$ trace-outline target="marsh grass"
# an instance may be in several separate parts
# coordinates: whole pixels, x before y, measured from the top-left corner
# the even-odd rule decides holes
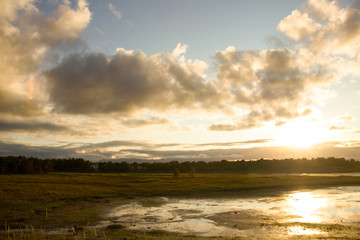
[[[237,237],[202,237],[191,235],[187,235],[156,230],[146,231],[148,232],[126,230],[117,228],[100,231],[94,228],[87,228],[81,231],[77,231],[74,229],[65,234],[52,234],[50,235],[40,231],[36,231],[33,229],[25,229],[15,232],[4,234],[0,232],[0,239],[15,240],[111,240],[109,239],[128,240],[240,240],[245,238]],[[301,229],[312,229],[321,231],[324,234],[312,235],[307,235],[279,236],[279,239],[359,239],[359,227],[351,226],[345,226],[337,224],[323,224],[301,223],[279,223],[275,226],[287,228],[298,227]],[[265,235],[263,239],[267,239]]]
[[[24,229],[18,229],[12,232],[10,228],[0,234],[0,239],[15,240],[50,240],[48,239],[58,240],[62,239],[65,240],[69,239],[74,240],[87,240],[85,239],[93,240],[102,239],[100,240],[110,239],[106,235],[104,231],[102,231],[98,235],[96,228],[85,228],[80,231],[75,229],[74,227],[70,229],[65,233],[55,232],[49,233],[47,230],[41,229],[36,230],[31,226]]]
[[[8,227],[20,229],[24,229],[31,225],[36,229],[71,228],[71,226],[88,226],[100,220],[105,208],[118,204],[121,199],[136,198],[147,199],[143,204],[162,205],[161,201],[149,197],[177,196],[206,197],[230,196],[245,197],[256,195],[280,194],[281,191],[294,190],[309,188],[320,188],[332,186],[360,185],[360,177],[343,176],[339,177],[323,176],[281,175],[252,175],[230,174],[196,174],[195,178],[184,174],[176,178],[171,174],[107,174],[53,173],[44,175],[0,175],[0,230],[3,230],[1,236],[4,236],[4,231],[8,228],[4,227],[5,220]],[[131,236],[140,234],[117,229],[116,231],[105,231],[110,236],[120,234],[130,235],[126,239],[144,239],[142,238],[131,238]],[[161,239],[159,233],[155,234],[153,239]],[[151,233],[147,238],[152,239]],[[27,229],[26,236],[30,234]],[[92,233],[87,233],[88,238]]]
[[[99,231],[95,228],[85,228],[78,232],[75,228],[71,228],[67,233],[56,233],[50,234],[43,230],[36,230],[32,227],[23,229],[19,229],[16,231],[11,231],[11,228],[7,231],[0,232],[0,239],[13,240],[108,240],[112,239],[127,240],[230,240],[241,239],[239,238],[209,237],[202,237],[191,235],[187,235],[175,233],[167,232],[159,230],[153,230],[145,232],[139,231],[124,230],[124,228],[113,225],[115,226],[103,231]]]

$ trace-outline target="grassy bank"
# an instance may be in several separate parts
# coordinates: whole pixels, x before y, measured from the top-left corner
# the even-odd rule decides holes
[[[235,196],[248,196],[252,194],[264,194],[279,193],[279,191],[349,185],[360,185],[360,177],[342,176],[338,177],[320,176],[280,175],[251,175],[229,174],[197,174],[193,178],[184,174],[176,178],[169,174],[80,174],[56,173],[43,175],[0,175],[0,210],[1,228],[5,229],[5,223],[12,228],[23,228],[30,225],[43,229],[59,227],[84,226],[91,224],[99,220],[105,207],[110,206],[126,198],[148,197],[153,196],[197,196],[195,197],[228,195]]]

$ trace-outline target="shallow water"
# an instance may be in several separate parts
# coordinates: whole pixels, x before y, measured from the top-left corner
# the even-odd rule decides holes
[[[204,236],[238,236],[246,238],[258,238],[285,237],[296,235],[302,235],[306,236],[319,235],[327,236],[352,234],[360,237],[357,232],[360,221],[360,186],[355,187],[341,187],[304,191],[294,191],[275,197],[233,198],[186,199],[172,198],[154,198],[137,200],[114,208],[107,215],[108,221],[104,224],[112,224],[116,223],[124,225],[129,229],[140,230],[162,230]]]

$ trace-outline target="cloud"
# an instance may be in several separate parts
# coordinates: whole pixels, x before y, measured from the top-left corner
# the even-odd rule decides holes
[[[120,113],[129,116],[148,110],[159,113],[183,110],[189,111],[202,110],[207,112],[240,113],[239,119],[236,123],[214,124],[210,126],[208,130],[219,131],[233,131],[259,127],[269,121],[284,122],[290,119],[308,115],[313,111],[308,107],[312,102],[311,93],[317,89],[324,89],[334,84],[333,75],[327,69],[327,65],[319,65],[315,56],[303,49],[295,51],[287,49],[277,49],[257,51],[241,51],[231,47],[216,53],[217,69],[217,76],[213,79],[207,79],[205,72],[208,64],[198,60],[186,60],[184,55],[188,46],[179,44],[171,53],[148,55],[140,51],[127,50],[119,48],[114,56],[109,56],[99,53],[73,54],[63,59],[60,64],[45,72],[50,102],[54,104],[54,112],[86,115]],[[147,124],[143,120],[134,122],[133,126]],[[127,124],[132,122],[123,122]]]
[[[344,157],[348,159],[353,158],[358,159],[360,152],[360,141],[336,142],[327,142],[319,144],[304,151],[305,149],[288,147],[263,147],[222,149],[217,148],[202,150],[180,150],[183,144],[158,144],[144,143],[141,141],[113,141],[94,144],[80,143],[76,143],[58,146],[30,145],[4,141],[0,141],[0,156],[16,156],[21,155],[38,157],[43,158],[83,158],[89,160],[98,161],[104,159],[110,159],[114,158],[121,161],[131,160],[144,161],[154,160],[173,161],[219,161],[223,159],[232,160],[250,159],[271,158],[279,159],[290,158],[297,158],[330,157]],[[178,147],[178,150],[160,150],[165,146]],[[122,147],[118,150],[110,149],[118,146]],[[213,146],[219,146],[214,142]],[[259,142],[263,141],[259,138]],[[220,146],[224,146],[220,142]],[[233,143],[229,143],[231,147]],[[264,139],[265,143],[268,140]]]
[[[344,130],[348,129],[348,128],[341,126],[337,126],[333,125],[335,126],[331,126],[329,130]]]
[[[130,27],[134,26],[133,22],[131,20],[127,20],[125,21]]]
[[[338,122],[346,122],[354,120],[354,116],[353,118],[352,116],[348,114],[343,114],[345,115],[341,115],[336,118]]]
[[[127,127],[140,127],[150,125],[171,123],[167,118],[147,117],[149,113],[177,113],[186,111],[192,113],[221,113],[227,117],[229,121],[210,123],[208,129],[212,131],[235,131],[260,127],[269,122],[278,127],[292,119],[311,115],[317,103],[319,93],[327,92],[339,79],[338,62],[342,66],[347,65],[341,54],[357,57],[359,12],[353,5],[342,10],[335,1],[307,1],[301,9],[294,11],[279,23],[278,30],[295,42],[294,49],[282,48],[254,51],[243,51],[232,47],[216,52],[215,58],[216,76],[209,78],[206,74],[208,64],[199,60],[185,59],[187,45],[179,43],[172,52],[149,55],[143,52],[118,48],[116,54],[111,56],[100,53],[75,51],[84,44],[81,35],[90,23],[91,15],[87,1],[79,0],[74,5],[69,1],[57,1],[54,12],[45,16],[36,6],[35,1],[7,1],[0,3],[0,7],[6,9],[0,13],[1,54],[5,59],[0,65],[0,113],[27,117],[58,113],[65,118],[86,116],[90,118],[100,114],[121,116],[120,122]],[[108,8],[120,19],[121,14],[114,5],[108,3]],[[356,51],[346,51],[349,46]]]
[[[29,116],[38,115],[40,110],[40,103],[35,99],[30,99],[23,95],[12,91],[8,91],[7,89],[1,89],[0,87],[0,112],[9,114],[13,115],[24,116]],[[1,81],[0,84],[1,86]]]
[[[284,49],[277,49],[257,51],[240,51],[230,47],[222,51],[217,52],[216,57],[219,63],[217,67],[217,77],[227,96],[232,99],[231,105],[236,106],[241,109],[243,113],[239,121],[229,124],[215,124],[209,127],[209,130],[222,131],[232,131],[253,128],[261,126],[266,122],[274,121],[279,122],[286,122],[287,120],[311,114],[312,110],[309,106],[316,100],[311,97],[315,89],[321,90],[330,86],[334,83],[333,74],[328,71],[326,65],[319,65],[316,61],[310,60],[312,57],[311,53],[303,49],[296,50]]]
[[[136,141],[132,141],[114,140],[115,141],[110,141],[98,143],[88,144],[83,144],[79,147],[74,148],[77,150],[80,149],[97,149],[102,148],[121,147],[135,147],[133,146],[144,148],[151,146],[150,144],[143,142]]]
[[[146,119],[132,119],[124,121],[123,123],[125,126],[137,128],[135,127],[141,127],[151,125],[159,125],[170,124],[171,122],[171,121],[165,118],[153,117]]]
[[[113,4],[109,3],[108,6],[108,7],[111,12],[117,19],[121,19],[122,17],[122,15],[120,11],[116,9],[116,8]]]
[[[302,8],[294,11],[288,16],[279,22],[277,29],[294,42],[293,49],[284,48],[255,51],[244,51],[238,50],[233,47],[229,47],[223,51],[218,51],[216,55],[217,64],[217,77],[223,92],[227,92],[228,97],[233,99],[232,106],[240,106],[233,111],[238,113],[238,120],[229,123],[218,123],[210,126],[208,130],[221,131],[232,131],[260,127],[266,122],[275,121],[275,125],[286,122],[291,119],[311,114],[311,110],[315,104],[323,102],[327,98],[334,96],[329,88],[339,82],[342,77],[350,75],[360,75],[357,65],[360,57],[360,9],[354,4],[344,8],[340,8],[337,1],[319,0],[321,1],[310,0],[303,4]]]
[[[306,11],[307,12],[317,20],[320,21],[334,21],[339,17],[338,14],[342,12],[338,6],[336,1],[321,0],[308,0],[303,6],[303,7]]]
[[[57,6],[56,10],[47,16],[40,12],[34,3],[37,1],[1,1],[0,6],[0,54],[2,57],[0,64],[0,95],[3,101],[0,104],[0,112],[9,114],[25,116],[31,116],[35,114],[40,114],[43,100],[40,93],[40,89],[33,89],[31,100],[28,95],[27,88],[32,74],[36,75],[44,66],[43,64],[49,64],[51,59],[67,49],[74,49],[82,44],[81,35],[90,21],[91,17],[87,2],[83,0],[79,0],[74,10],[69,1],[65,1]]]
[[[32,121],[12,121],[0,120],[0,132],[44,132],[44,131],[52,133],[55,132],[59,132],[72,131],[69,127],[55,124],[46,122]]]
[[[339,55],[344,54],[350,57],[359,57],[360,49],[360,9],[354,5],[350,5],[346,8],[340,8],[337,1],[319,0],[308,0],[303,6],[301,10],[293,11],[291,15],[282,20],[278,25],[278,29],[290,38],[296,41],[306,40],[300,43],[307,46],[314,51],[320,53],[334,55]]]
[[[238,126],[233,124],[213,124],[207,128],[211,131],[233,131],[243,129],[243,127],[242,126]],[[246,127],[245,125],[245,128],[249,128],[254,127],[256,126],[247,125]]]
[[[91,19],[91,13],[88,7],[88,4],[86,0],[78,0],[77,4],[75,9],[72,9],[70,1],[66,1],[59,5],[57,9],[53,12],[49,18],[45,18],[41,15],[35,16],[30,16],[30,22],[36,26],[34,30],[41,32],[39,39],[43,42],[48,44],[53,47],[56,46],[60,46],[64,44],[72,43],[72,41],[77,41],[81,40],[80,36],[82,32],[86,29]]]
[[[212,146],[232,146],[243,145],[252,144],[267,143],[272,141],[275,139],[253,139],[255,140],[251,140],[236,142],[223,142],[213,143],[195,144],[191,145],[191,147],[195,147]]]
[[[284,147],[265,147],[243,148],[221,149],[195,150],[153,150],[125,149],[119,152],[118,154],[119,159],[124,158],[138,158],[151,160],[155,159],[165,161],[219,161],[223,159],[232,160],[253,159],[268,158],[273,159],[296,158],[313,158],[314,156],[319,157],[344,157],[348,159],[353,158],[358,159],[360,151],[358,140],[351,142],[341,142],[341,144],[345,144],[347,147],[339,146],[335,143],[330,143],[320,144],[311,148],[306,151],[300,148]]]
[[[209,147],[213,146],[220,147],[230,147],[234,146],[254,144],[267,143],[273,141],[273,139],[255,139],[251,140],[236,142],[221,142],[198,144],[191,144],[173,143],[159,144],[143,141],[139,141],[119,140],[89,144],[83,144],[85,143],[77,144],[69,144],[65,149],[72,149],[78,152],[84,151],[88,153],[91,152],[105,152],[111,149],[115,153],[119,151],[128,152],[130,151],[130,149],[142,151],[162,151],[162,149],[175,148],[181,149],[184,148],[188,149],[191,148],[197,149],[203,147]],[[163,151],[168,151],[167,149]]]
[[[205,81],[207,64],[198,60],[186,60],[183,56],[185,49],[179,44],[172,54],[168,53],[151,55],[147,55],[140,51],[136,52],[119,49],[115,55],[108,57],[100,53],[76,54],[69,55],[57,66],[46,72],[47,86],[50,101],[55,105],[54,111],[76,114],[93,114],[112,113],[133,114],[142,110],[148,109],[159,112],[183,109],[191,109],[206,108],[210,110],[218,105],[220,94],[213,81]]]
[[[20,156],[18,155],[27,156],[31,156],[43,158],[48,158],[46,157],[53,158],[63,158],[64,156],[68,156],[71,154],[65,154],[65,152],[55,147],[37,146],[31,146],[19,143],[8,142],[0,141],[0,155],[3,156]]]
[[[279,23],[278,28],[281,32],[285,32],[287,36],[296,41],[298,41],[313,34],[321,28],[321,25],[309,17],[307,13],[301,13],[300,11],[296,10],[289,15],[289,16],[284,19]]]
[[[149,110],[156,113],[184,110],[188,111],[201,110],[207,112],[214,111],[232,115],[233,122],[211,124],[208,129],[214,131],[233,131],[260,127],[267,122],[272,122],[278,126],[294,118],[310,115],[320,93],[326,92],[338,79],[335,61],[324,55],[311,52],[315,45],[321,40],[320,36],[330,30],[328,26],[340,24],[339,27],[348,23],[330,15],[323,11],[315,1],[308,1],[301,10],[294,11],[279,23],[278,29],[287,36],[300,44],[292,50],[287,48],[253,51],[243,51],[230,47],[216,53],[215,62],[217,73],[215,78],[209,80],[205,73],[208,67],[205,62],[198,60],[186,60],[185,55],[188,46],[179,43],[171,53],[163,53],[148,55],[143,52],[118,48],[116,55],[110,56],[100,53],[72,54],[63,59],[61,63],[45,71],[46,85],[49,100],[54,112],[62,113],[88,115],[118,113],[128,117]],[[356,12],[353,8],[341,9],[334,3],[322,1],[323,6],[331,12],[350,17],[352,12]],[[158,123],[140,118],[136,120],[123,122],[129,126],[138,126]],[[115,5],[109,4],[109,9],[116,13]]]
[[[157,144],[145,141],[125,140],[115,140],[113,141],[102,142],[96,143],[71,143],[61,147],[70,151],[71,149],[74,153],[83,154],[91,154],[94,158],[96,155],[98,159],[102,157],[115,155],[119,155],[119,152],[126,151],[130,149],[148,150],[152,150],[156,149],[159,150],[164,148],[173,147],[181,147],[182,145],[177,143]]]
[[[96,28],[95,26],[94,31],[100,35],[100,36],[104,37],[105,35],[105,34],[102,30],[97,27]]]

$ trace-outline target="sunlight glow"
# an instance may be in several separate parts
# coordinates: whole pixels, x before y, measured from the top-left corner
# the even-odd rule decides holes
[[[307,235],[322,234],[323,232],[311,229],[307,229],[299,226],[296,226],[289,228],[288,233],[290,235]]]
[[[309,147],[317,143],[322,142],[326,140],[326,133],[324,129],[320,127],[317,123],[309,121],[298,121],[289,123],[284,126],[276,142],[279,145],[285,146],[302,147]]]
[[[290,213],[299,217],[300,218],[295,220],[301,222],[318,222],[316,223],[322,222],[322,218],[318,213],[317,215],[317,210],[323,207],[327,207],[328,199],[320,196],[319,195],[315,195],[308,192],[297,192],[299,193],[290,194],[288,200],[287,200],[290,207]]]

